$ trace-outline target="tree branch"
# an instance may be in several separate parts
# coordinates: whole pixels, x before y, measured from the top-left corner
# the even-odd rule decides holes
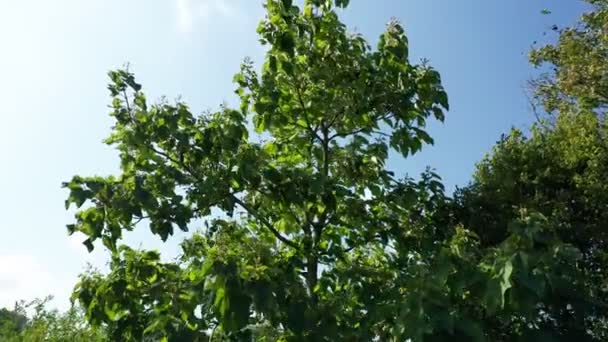
[[[269,221],[259,215],[257,211],[250,207],[232,193],[229,195],[232,200],[239,205],[260,222],[269,229],[274,236],[281,241],[292,248],[299,249],[299,246],[295,243],[282,235],[275,229]],[[186,170],[193,178],[198,179],[198,178],[189,167],[182,162],[175,159],[170,156],[166,153],[157,149],[153,146],[150,147],[154,152],[179,165],[186,169]]]
[[[282,235],[278,232],[268,220],[263,217],[254,209],[249,206],[233,194],[230,195],[234,202],[241,206],[244,209],[251,215],[263,224],[266,228],[270,230],[273,235],[279,240],[287,245],[291,247],[299,250],[299,246],[295,243]]]
[[[329,139],[330,141],[336,138],[337,137],[347,137],[355,134],[362,133],[369,129],[368,127],[364,127],[353,131],[347,132],[337,132],[330,136]],[[376,134],[387,137],[390,137],[391,135],[378,130],[369,130],[371,131],[365,133],[370,134]]]
[[[318,126],[318,125],[314,128],[313,128],[308,119],[308,109],[305,105],[303,99],[302,100],[301,88],[299,84],[293,86],[296,90],[298,101],[304,114],[304,120],[306,123],[308,130],[312,133],[313,137],[320,141],[321,142],[322,141],[321,137],[317,134]]]
[[[125,101],[126,107],[129,114],[129,117],[131,117],[131,113],[132,114],[129,102],[128,94],[127,94],[126,90],[123,90],[123,94]]]

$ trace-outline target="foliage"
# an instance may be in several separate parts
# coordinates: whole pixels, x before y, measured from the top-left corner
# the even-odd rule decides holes
[[[570,243],[581,251],[582,259],[577,263],[584,274],[581,278],[589,297],[575,304],[570,300],[555,301],[542,323],[551,327],[570,339],[588,339],[589,329],[601,340],[608,338],[606,305],[608,277],[607,261],[608,233],[606,225],[608,221],[608,186],[605,181],[608,176],[608,131],[605,113],[608,99],[607,95],[606,60],[608,48],[608,1],[590,1],[594,9],[583,16],[579,25],[561,30],[557,43],[531,51],[531,61],[538,66],[544,65],[550,72],[542,75],[533,82],[536,100],[547,113],[532,129],[528,136],[519,130],[514,130],[498,142],[492,153],[479,164],[472,183],[456,194],[456,218],[479,235],[483,245],[491,246],[508,235],[507,227],[522,207],[543,214],[555,229],[561,241]]]
[[[105,333],[100,329],[91,327],[86,321],[81,310],[76,307],[71,308],[63,314],[56,310],[51,310],[47,308],[50,297],[42,300],[38,299],[29,303],[19,302],[16,305],[14,310],[0,309],[0,341],[7,342],[93,342],[101,342],[108,341],[105,337]]]
[[[608,51],[608,0],[585,0],[594,8],[590,12],[585,14],[577,25],[560,30],[557,42],[532,51],[530,55],[531,62],[538,67],[545,65],[548,71],[533,82],[536,100],[549,112],[567,112],[576,109],[583,109],[605,112],[608,104],[608,66],[606,62]]]
[[[16,335],[25,328],[27,321],[27,317],[22,313],[17,310],[9,310],[3,307],[0,311],[0,337],[6,339],[10,336]]]
[[[112,340],[211,341],[239,340],[284,341],[386,340],[441,341],[448,339],[487,341],[592,339],[586,329],[601,319],[602,302],[589,263],[601,245],[583,234],[602,229],[605,187],[600,181],[604,166],[597,115],[577,115],[554,130],[538,127],[530,140],[516,133],[497,146],[493,156],[482,163],[473,184],[451,200],[444,192],[439,176],[428,170],[419,179],[399,178],[385,166],[389,154],[407,157],[433,141],[425,129],[428,118],[443,119],[449,104],[438,73],[425,63],[416,66],[408,60],[408,42],[400,23],[391,21],[373,50],[360,35],[348,34],[335,9],[348,6],[348,1],[307,0],[301,9],[288,0],[267,0],[267,15],[257,28],[262,43],[269,46],[260,72],[247,60],[234,78],[241,103],[240,109],[225,108],[195,117],[184,102],[148,104],[142,88],[128,70],[111,71],[112,114],[116,122],[107,143],[118,148],[122,173],[106,177],[75,177],[63,185],[70,190],[65,206],[76,205],[75,223],[68,225],[68,231],[86,233],[89,251],[100,241],[113,255],[109,274],[84,273],[72,296],[84,309],[88,322],[105,328]],[[182,242],[182,253],[176,261],[164,262],[156,251],[135,250],[119,243],[124,231],[146,226],[165,241],[177,228],[185,231],[199,224],[205,227]],[[567,183],[579,203],[551,192],[563,185]],[[586,222],[580,239],[571,233],[580,222],[575,218],[590,218],[598,227]],[[545,182],[540,190],[530,190],[539,179]]]

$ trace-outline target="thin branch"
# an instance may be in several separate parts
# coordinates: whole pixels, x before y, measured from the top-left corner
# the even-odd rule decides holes
[[[365,127],[349,132],[337,132],[329,137],[329,142],[337,137],[345,137],[356,134],[361,133],[367,130],[369,130],[369,127]]]
[[[137,217],[136,221],[131,223],[132,228],[133,227],[138,224],[145,219],[149,219],[151,217],[148,215],[142,215],[144,216]]]
[[[330,143],[328,127],[324,126],[322,129],[323,137],[322,143],[323,153],[323,164],[322,175],[324,183],[324,187],[328,186],[327,185],[327,180],[329,176],[329,153],[330,155],[329,143]],[[327,211],[324,211],[321,215],[317,224],[313,226],[315,230],[315,233],[313,237],[316,240],[320,239],[324,227],[327,223]],[[328,191],[324,188],[324,192]],[[313,241],[315,243],[318,241]]]
[[[303,225],[301,220],[299,218],[295,212],[291,207],[291,205],[288,205],[288,210],[298,225],[302,226]]]
[[[331,128],[336,121],[337,123],[337,121],[340,116],[344,117],[345,115],[345,110],[344,110],[339,113],[335,115],[334,116],[331,121],[327,124],[327,128]]]
[[[249,206],[233,194],[230,195],[234,202],[238,204],[244,209],[251,215],[263,224],[266,228],[270,230],[273,235],[282,242],[291,247],[299,250],[299,245],[290,240],[285,237],[278,232],[268,220],[263,217],[254,209]]]
[[[183,167],[189,172],[192,174],[192,172],[187,165],[186,165],[182,163],[178,160],[172,157],[166,153],[157,149],[151,144],[150,147],[152,151],[165,158],[170,161]]]
[[[298,101],[304,114],[304,120],[306,123],[307,127],[314,137],[321,142],[322,141],[321,137],[317,134],[317,131],[319,127],[318,125],[313,128],[308,119],[308,108],[306,107],[302,98],[301,89],[299,85],[294,85],[296,90],[297,98],[298,96]]]
[[[330,141],[336,138],[337,137],[346,137],[360,133],[364,132],[370,135],[375,134],[386,137],[391,137],[391,135],[378,130],[370,130],[369,132],[365,132],[365,131],[370,128],[362,128],[349,132],[337,132],[331,136],[329,138]]]
[[[356,248],[356,246],[352,246],[343,250],[343,253],[347,253],[351,251],[355,248]]]
[[[128,113],[129,111],[129,115],[131,118],[131,110],[129,102],[128,94],[127,94],[126,90],[123,90],[123,94],[125,101],[125,102],[127,109]]]

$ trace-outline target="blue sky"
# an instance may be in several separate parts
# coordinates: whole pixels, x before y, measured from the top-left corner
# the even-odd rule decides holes
[[[107,257],[101,249],[89,255],[80,243],[81,237],[67,238],[65,226],[73,220],[62,204],[67,194],[59,185],[74,174],[105,175],[117,172],[117,153],[100,142],[108,133],[112,122],[108,116],[107,71],[129,62],[149,97],[155,99],[165,94],[170,100],[181,96],[197,112],[218,107],[221,102],[234,102],[232,78],[244,56],[260,61],[263,51],[257,42],[255,28],[264,11],[259,0],[0,0],[0,7],[0,218],[0,306],[11,306],[15,300],[54,294],[58,307],[66,307],[71,287],[87,262],[102,268]],[[476,163],[511,126],[526,128],[533,120],[525,94],[525,83],[535,73],[525,57],[533,41],[547,41],[552,35],[542,36],[553,25],[573,24],[585,7],[579,0],[373,0],[351,0],[351,7],[342,15],[349,27],[363,33],[373,44],[389,18],[396,17],[402,21],[408,33],[412,59],[428,58],[441,73],[450,98],[451,108],[445,123],[429,125],[437,143],[407,161],[392,159],[389,165],[398,172],[416,175],[428,165],[436,169],[450,189],[467,183]],[[160,248],[170,254],[175,252],[179,236],[166,245],[142,231],[127,237],[130,243],[147,248]],[[547,7],[554,13],[546,17],[539,13]]]

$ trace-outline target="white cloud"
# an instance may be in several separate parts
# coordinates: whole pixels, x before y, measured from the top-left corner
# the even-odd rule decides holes
[[[88,255],[87,250],[83,243],[86,239],[87,237],[86,235],[78,231],[73,234],[69,236],[67,242],[70,249],[72,251],[81,255]]]
[[[26,253],[17,252],[4,254],[0,254],[0,308],[7,307],[12,309],[16,301],[24,300],[28,302],[37,298],[43,298],[50,295],[55,298],[50,306],[62,309],[68,308],[71,290],[77,281],[77,274],[84,270],[87,263],[101,270],[106,270],[105,260],[107,259],[103,252],[102,248],[98,248],[91,254],[82,243],[86,237],[80,233],[75,233],[66,240],[62,250],[73,259],[63,265],[63,269],[59,269],[53,264],[54,271],[50,271],[52,261]]]
[[[234,0],[175,0],[177,9],[177,24],[180,31],[187,33],[192,31],[197,21],[209,19],[211,17],[218,17],[229,18],[234,17],[238,14],[238,10],[234,3]]]
[[[29,255],[23,254],[14,254],[10,255],[0,255],[0,307],[7,307],[12,308],[14,304],[17,300],[24,300],[28,301],[38,297],[41,298],[51,294],[50,289],[53,278],[49,272],[36,259]]]

